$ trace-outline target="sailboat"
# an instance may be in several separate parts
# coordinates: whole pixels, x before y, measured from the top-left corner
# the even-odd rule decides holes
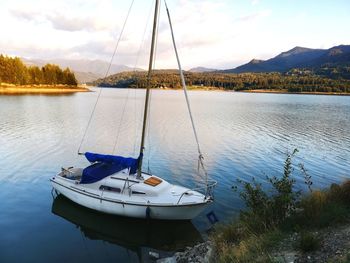
[[[58,192],[74,202],[91,209],[105,213],[137,218],[173,220],[190,220],[197,216],[207,205],[213,202],[213,189],[216,183],[209,180],[205,169],[191,110],[183,74],[177,51],[168,7],[166,8],[171,31],[173,44],[179,68],[179,72],[197,145],[199,157],[199,164],[205,175],[203,188],[191,189],[170,183],[158,176],[142,171],[142,166],[148,114],[150,86],[155,49],[155,45],[159,11],[159,0],[155,0],[155,7],[150,55],[148,73],[148,84],[146,90],[142,132],[140,150],[138,158],[128,158],[120,156],[87,152],[83,153],[91,164],[84,168],[62,168],[58,174],[50,179],[54,189]]]

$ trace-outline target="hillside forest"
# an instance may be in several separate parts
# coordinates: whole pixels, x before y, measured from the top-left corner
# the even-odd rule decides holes
[[[350,93],[350,80],[342,77],[338,77],[333,78],[328,75],[329,71],[334,72],[337,70],[335,69],[322,68],[316,72],[306,69],[293,69],[283,73],[278,72],[260,73],[242,73],[238,74],[232,73],[204,72],[200,73],[190,72],[184,72],[185,78],[188,86],[201,87],[212,87],[224,90],[231,90],[240,91],[261,89],[262,90],[284,90],[290,92],[322,92],[345,93]],[[123,72],[110,76],[105,79],[100,79],[92,83],[92,85],[109,87],[128,88],[145,88],[147,84],[147,73],[138,71],[136,72]],[[151,83],[151,88],[165,88],[176,89],[181,88],[179,73],[175,70],[157,70],[153,72]],[[350,72],[350,68],[344,69],[348,75]]]

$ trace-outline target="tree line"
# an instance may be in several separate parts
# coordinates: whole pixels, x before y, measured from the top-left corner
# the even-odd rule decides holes
[[[315,73],[299,70],[295,70],[290,72],[284,73],[272,72],[274,73],[244,73],[240,74],[208,72],[200,73],[188,72],[184,72],[186,80],[188,86],[213,87],[225,90],[232,90],[239,91],[257,89],[268,89],[287,90],[290,92],[341,92],[350,93],[350,80],[341,78],[334,79],[324,76],[313,74]],[[122,72],[96,81],[91,84],[101,86],[124,88],[146,88],[147,82],[147,72]],[[151,88],[165,88],[176,89],[181,88],[181,84],[178,72],[175,70],[157,70],[152,73]]]
[[[62,70],[59,66],[52,64],[47,64],[40,68],[36,66],[27,66],[23,63],[21,59],[17,57],[13,58],[0,54],[0,82],[4,83],[20,85],[36,85],[40,84],[53,85],[60,84],[77,86],[77,81],[73,72],[68,68]]]

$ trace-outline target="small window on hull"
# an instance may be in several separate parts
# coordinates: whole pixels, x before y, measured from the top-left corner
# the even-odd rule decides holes
[[[132,194],[139,194],[143,195],[147,193],[136,191],[132,191]]]
[[[119,193],[121,192],[121,189],[119,188],[108,186],[102,185],[98,188],[103,191],[107,191]]]

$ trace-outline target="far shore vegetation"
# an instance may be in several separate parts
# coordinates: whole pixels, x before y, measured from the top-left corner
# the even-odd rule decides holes
[[[282,73],[278,72],[262,73],[239,73],[205,72],[201,73],[195,72],[184,72],[188,87],[192,90],[210,90],[233,91],[268,93],[322,94],[350,95],[350,67],[345,65],[341,66],[324,65],[320,68],[314,69],[292,69],[287,72]],[[83,87],[77,88],[78,84],[74,74],[69,68],[63,69],[56,65],[52,64],[47,64],[43,67],[33,66],[26,66],[20,58],[0,55],[0,94],[7,94],[16,93],[15,88],[18,93],[45,93],[51,91],[44,91],[44,86],[47,90],[52,88],[59,92],[67,93],[69,88],[73,90],[69,92],[87,91],[89,90]],[[134,72],[121,72],[93,82],[88,85],[108,87],[125,88],[146,88],[147,82],[147,72],[143,71],[138,71]],[[151,84],[151,88],[168,89],[181,89],[181,84],[179,75],[177,70],[154,70],[152,74]]]
[[[231,73],[209,72],[198,73],[194,72],[184,72],[185,77],[187,84],[191,89],[208,90],[245,91],[256,91],[265,92],[272,91],[280,93],[311,93],[330,94],[335,93],[350,94],[350,81],[349,77],[350,71],[350,67],[346,67],[339,69],[330,67],[315,71],[304,69],[294,69],[284,73],[275,72],[269,73],[245,73],[237,74]],[[100,79],[89,84],[97,86],[124,88],[145,88],[147,84],[147,73],[142,71],[135,72],[124,72],[109,76],[105,79]],[[177,70],[155,70],[152,74],[151,84],[152,88],[169,89],[181,89],[181,83]]]
[[[48,64],[40,68],[36,66],[27,66],[22,62],[20,58],[16,57],[13,58],[8,56],[0,55],[0,95],[7,94],[51,94],[68,93],[90,91],[84,87],[79,87],[74,74],[69,68],[62,70],[58,65]]]
[[[246,206],[237,219],[231,223],[219,225],[209,236],[213,244],[215,262],[286,262],[277,260],[274,254],[284,240],[293,247],[295,251],[302,254],[319,249],[322,242],[320,231],[350,223],[350,180],[340,184],[332,184],[328,189],[322,190],[313,189],[311,178],[302,164],[293,164],[293,158],[297,150],[292,153],[288,154],[284,164],[284,171],[281,176],[273,177],[266,176],[266,180],[270,183],[270,187],[263,189],[262,185],[254,180],[247,182],[238,181],[233,190],[238,191]],[[296,189],[294,174],[296,167],[303,176],[309,193],[303,193]],[[350,254],[347,254],[346,259],[335,262],[350,262]],[[293,242],[290,238],[291,235],[298,236]]]

